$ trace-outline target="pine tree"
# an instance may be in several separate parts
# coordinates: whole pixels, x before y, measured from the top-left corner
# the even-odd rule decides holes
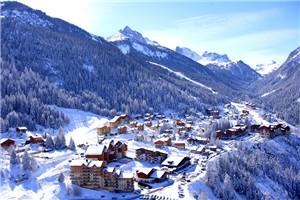
[[[18,164],[20,164],[20,159],[18,155],[17,156],[16,152],[14,148],[13,150],[10,157],[10,165],[12,166]]]
[[[53,149],[54,147],[54,142],[51,135],[47,134],[46,138],[46,142],[45,145],[47,149]]]
[[[73,139],[71,137],[70,140],[68,148],[73,151],[76,151],[76,146]]]
[[[63,174],[64,173],[60,173],[58,177],[58,181],[61,183],[63,183],[65,178]]]
[[[23,170],[27,171],[32,169],[31,166],[31,160],[29,155],[26,149],[22,157],[22,166]]]

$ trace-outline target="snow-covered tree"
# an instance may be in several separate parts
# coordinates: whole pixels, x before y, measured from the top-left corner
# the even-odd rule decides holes
[[[31,171],[37,169],[38,167],[37,160],[36,162],[35,158],[31,157],[28,153],[26,149],[22,157],[22,169],[25,171]]]
[[[65,179],[64,175],[62,174],[64,173],[60,173],[58,177],[58,181],[61,183],[63,183]]]
[[[22,166],[23,170],[27,171],[25,170],[31,170],[31,164],[29,155],[27,151],[26,149],[22,157]]]
[[[18,164],[20,164],[20,159],[18,155],[16,153],[15,149],[13,149],[10,157],[10,165],[12,166]]]
[[[76,146],[74,141],[71,137],[70,140],[68,147],[68,148],[73,151],[76,151]]]
[[[65,137],[63,131],[64,130],[60,127],[58,130],[56,135],[54,139],[55,148],[58,149],[64,149],[66,146],[66,142]]]
[[[53,149],[54,147],[54,143],[51,135],[47,134],[46,139],[45,145],[47,149]]]

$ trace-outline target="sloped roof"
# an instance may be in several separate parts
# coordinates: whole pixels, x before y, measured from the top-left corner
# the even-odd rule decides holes
[[[176,167],[186,158],[188,157],[180,156],[176,156],[172,155],[174,156],[170,156],[162,162],[162,166],[163,165],[171,167]]]
[[[103,154],[106,147],[104,146],[106,145],[101,144],[99,145],[90,145],[87,150],[86,149],[85,155],[101,155]]]

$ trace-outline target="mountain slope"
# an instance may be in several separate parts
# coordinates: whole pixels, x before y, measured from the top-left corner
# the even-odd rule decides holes
[[[281,66],[277,63],[275,62],[277,61],[271,61],[270,63],[264,64],[257,64],[254,68],[256,71],[262,75],[264,75],[264,76],[271,73],[272,72],[278,69]]]
[[[180,73],[186,77],[201,84],[206,86],[208,88],[212,88],[213,91],[207,90],[203,90],[203,86],[201,89],[205,93],[209,92],[216,95],[221,96],[226,96],[232,98],[236,97],[238,93],[236,90],[238,89],[237,84],[231,84],[229,80],[222,79],[221,76],[215,73],[208,68],[181,54],[160,45],[156,42],[154,42],[143,36],[139,32],[132,30],[127,26],[123,29],[119,30],[119,32],[106,39],[113,44],[118,47],[123,54],[133,57],[142,62],[147,63],[152,62],[166,67],[173,71]]]
[[[46,80],[58,98],[53,95],[45,96],[39,100],[44,106],[55,104],[59,106],[77,108],[107,115],[118,112],[141,113],[151,110],[161,111],[167,109],[173,109],[184,112],[190,108],[202,111],[206,105],[215,105],[221,102],[225,102],[226,98],[214,94],[210,91],[177,76],[173,73],[166,73],[166,70],[146,62],[140,57],[134,57],[125,55],[113,45],[100,37],[95,36],[77,27],[62,20],[50,17],[40,11],[34,10],[22,4],[15,2],[3,2],[1,16],[1,27],[6,27],[1,30],[1,64],[4,70],[9,70],[10,65],[14,65],[18,73],[22,74],[25,70],[31,70],[34,75]],[[17,109],[16,105],[12,102],[1,106],[8,108],[5,112],[1,112],[1,121],[8,122],[7,115]],[[1,96],[2,100],[14,96],[18,96],[19,88],[2,90]],[[15,78],[27,89],[32,87],[29,82],[22,82],[19,76],[8,76],[7,88],[11,88]],[[18,125],[16,121],[11,121],[10,126],[27,125],[26,121],[21,120]],[[204,81],[212,77],[204,75],[212,73],[206,69],[202,69]],[[198,73],[198,64],[192,66],[190,71]],[[30,118],[37,123],[37,116],[32,113]],[[27,112],[20,109],[20,113]],[[185,60],[190,60],[184,57],[183,64]],[[175,64],[180,67],[180,62]],[[46,125],[42,121],[40,125]],[[30,95],[25,93],[26,98]]]
[[[259,74],[249,66],[242,61],[235,62],[230,60],[226,54],[222,55],[213,52],[209,52],[205,51],[202,55],[200,55],[186,47],[176,47],[176,52],[188,57],[201,64],[204,65],[214,72],[217,77],[221,80],[225,80],[226,83],[232,87],[237,84],[240,85],[246,85],[260,78]]]
[[[260,101],[264,103],[267,108],[271,109],[275,112],[279,114],[282,118],[294,124],[300,124],[300,91],[299,87],[300,83],[300,47],[291,52],[286,61],[281,65],[279,69],[266,76],[265,78],[255,83],[255,89],[258,97]]]

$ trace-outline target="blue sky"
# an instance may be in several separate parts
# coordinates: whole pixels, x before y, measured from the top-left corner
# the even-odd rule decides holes
[[[94,34],[106,37],[111,35],[127,25],[153,40],[158,42],[162,45],[172,48],[179,46],[185,46],[190,48],[201,54],[204,50],[222,53],[226,53],[234,60],[242,60],[251,65],[262,63],[267,63],[273,60],[282,63],[286,58],[290,51],[300,46],[300,5],[299,1],[242,1],[179,1],[171,2],[167,0],[163,1],[146,1],[122,0],[114,1],[88,0],[82,1],[72,0],[20,0],[20,1],[33,8],[42,10],[51,16],[58,17],[77,25]]]

